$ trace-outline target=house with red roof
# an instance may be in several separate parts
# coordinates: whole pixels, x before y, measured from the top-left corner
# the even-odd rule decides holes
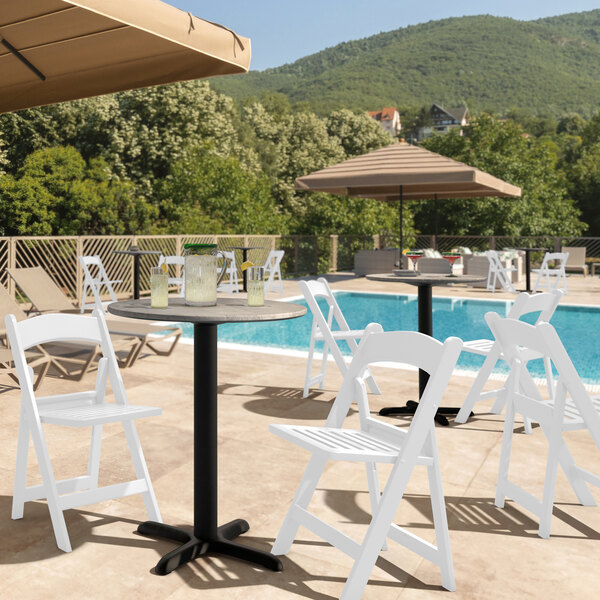
[[[401,128],[401,124],[400,115],[396,108],[388,107],[378,111],[368,111],[369,116],[379,122],[383,129],[388,132],[393,136],[396,137],[400,134]]]

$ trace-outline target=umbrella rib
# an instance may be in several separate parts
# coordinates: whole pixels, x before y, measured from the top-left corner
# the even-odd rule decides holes
[[[60,39],[45,43],[26,47],[21,49],[21,51],[30,51],[53,46],[59,44],[68,43],[74,41],[105,34],[120,30],[129,28],[130,26],[126,24],[122,24],[117,26],[99,31]]]
[[[68,11],[76,10],[81,7],[73,6],[68,6],[70,7],[65,7],[52,12],[45,13],[40,15],[37,15],[13,22],[0,24],[0,29],[16,25],[19,25],[51,16]]]
[[[40,79],[45,82],[46,76],[34,65],[13,46],[4,37],[0,41],[7,49],[29,69]]]

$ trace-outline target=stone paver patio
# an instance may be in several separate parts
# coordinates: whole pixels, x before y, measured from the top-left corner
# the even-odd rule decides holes
[[[147,518],[139,495],[66,512],[73,553],[65,554],[57,549],[45,502],[27,503],[23,520],[9,519],[18,422],[18,391],[5,376],[0,382],[0,532],[3,542],[0,552],[0,597],[59,599],[187,599],[192,597],[253,600],[296,598],[323,600],[338,597],[351,567],[350,558],[301,529],[281,573],[266,572],[236,560],[201,559],[163,578],[150,572],[159,557],[173,547],[168,543],[146,539],[134,533],[138,521]],[[559,473],[551,539],[537,537],[537,520],[513,502],[500,510],[493,505],[503,417],[487,413],[492,401],[477,406],[477,415],[466,424],[437,429],[457,588],[454,599],[595,598],[600,586],[600,507],[580,507],[563,474]],[[219,355],[220,522],[243,516],[252,527],[244,537],[249,545],[269,550],[305,467],[308,454],[267,432],[271,422],[316,424],[324,422],[341,379],[335,367],[329,370],[325,389],[302,399],[305,359],[222,349]],[[181,343],[169,358],[147,355],[122,373],[131,403],[162,406],[164,415],[138,422],[138,429],[165,523],[191,525],[192,517],[192,346]],[[438,569],[390,541],[388,551],[382,553],[363,597],[376,600],[451,597],[441,586]],[[331,520],[356,539],[361,539],[369,520],[369,501],[364,471],[359,464],[331,464],[320,484],[313,508],[318,515]],[[54,469],[58,479],[82,474],[86,469],[89,432],[49,426],[47,430]],[[542,489],[547,446],[539,427],[531,436],[515,435],[512,477],[538,496]],[[416,469],[395,521],[434,542],[425,468]],[[133,475],[121,428],[105,426],[100,484],[112,484]],[[417,372],[378,368],[374,372],[384,396],[371,396],[372,411],[416,395]],[[600,304],[600,278],[569,276],[570,291],[565,303]],[[565,437],[576,460],[598,474],[600,462],[596,448],[586,432],[572,432]],[[378,283],[339,274],[331,277],[335,289],[416,293],[413,287]],[[443,404],[460,406],[472,382],[472,378],[454,376]],[[434,288],[434,295],[506,298],[510,295],[464,288]],[[41,390],[43,395],[79,389],[78,384],[48,376]],[[286,295],[299,294],[296,282],[285,281]],[[34,459],[28,476],[31,483],[40,481]],[[407,419],[393,418],[388,421],[407,428]],[[357,413],[352,410],[348,423],[358,423]],[[85,379],[91,387],[96,374],[91,372]],[[600,489],[591,488],[596,500],[600,502]]]

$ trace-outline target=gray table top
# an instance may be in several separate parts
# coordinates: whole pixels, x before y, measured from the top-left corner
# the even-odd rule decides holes
[[[462,275],[452,276],[445,274],[440,274],[432,273],[413,276],[398,276],[391,273],[384,273],[380,274],[372,274],[366,275],[367,280],[404,283],[418,286],[421,285],[437,285],[466,284],[483,281],[488,277],[471,275]]]
[[[219,297],[215,306],[186,306],[183,298],[169,298],[169,306],[163,309],[151,308],[150,303],[150,298],[114,302],[108,305],[108,311],[119,316],[150,320],[215,324],[242,322],[271,321],[296,318],[304,315],[307,311],[306,307],[294,303],[288,302],[265,300],[264,307],[248,307],[246,296],[239,298],[225,298]]]

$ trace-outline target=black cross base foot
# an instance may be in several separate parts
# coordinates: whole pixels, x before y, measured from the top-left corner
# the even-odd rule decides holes
[[[410,400],[402,407],[388,407],[382,408],[379,412],[379,416],[393,416],[411,414],[415,414],[416,410],[418,406],[418,402]],[[437,423],[443,426],[449,426],[449,421],[445,415],[455,415],[459,412],[460,408],[450,407],[439,407],[434,418]],[[474,413],[470,412],[470,417],[474,416]]]
[[[192,561],[200,556],[210,553],[220,554],[253,563],[274,571],[282,571],[283,566],[280,560],[270,553],[244,546],[230,540],[250,530],[246,520],[236,519],[218,528],[216,537],[212,539],[200,539],[187,530],[152,521],[143,522],[138,527],[137,532],[143,535],[155,538],[161,538],[179,542],[181,545],[161,558],[155,568],[155,573],[159,575],[167,575],[182,565]]]

